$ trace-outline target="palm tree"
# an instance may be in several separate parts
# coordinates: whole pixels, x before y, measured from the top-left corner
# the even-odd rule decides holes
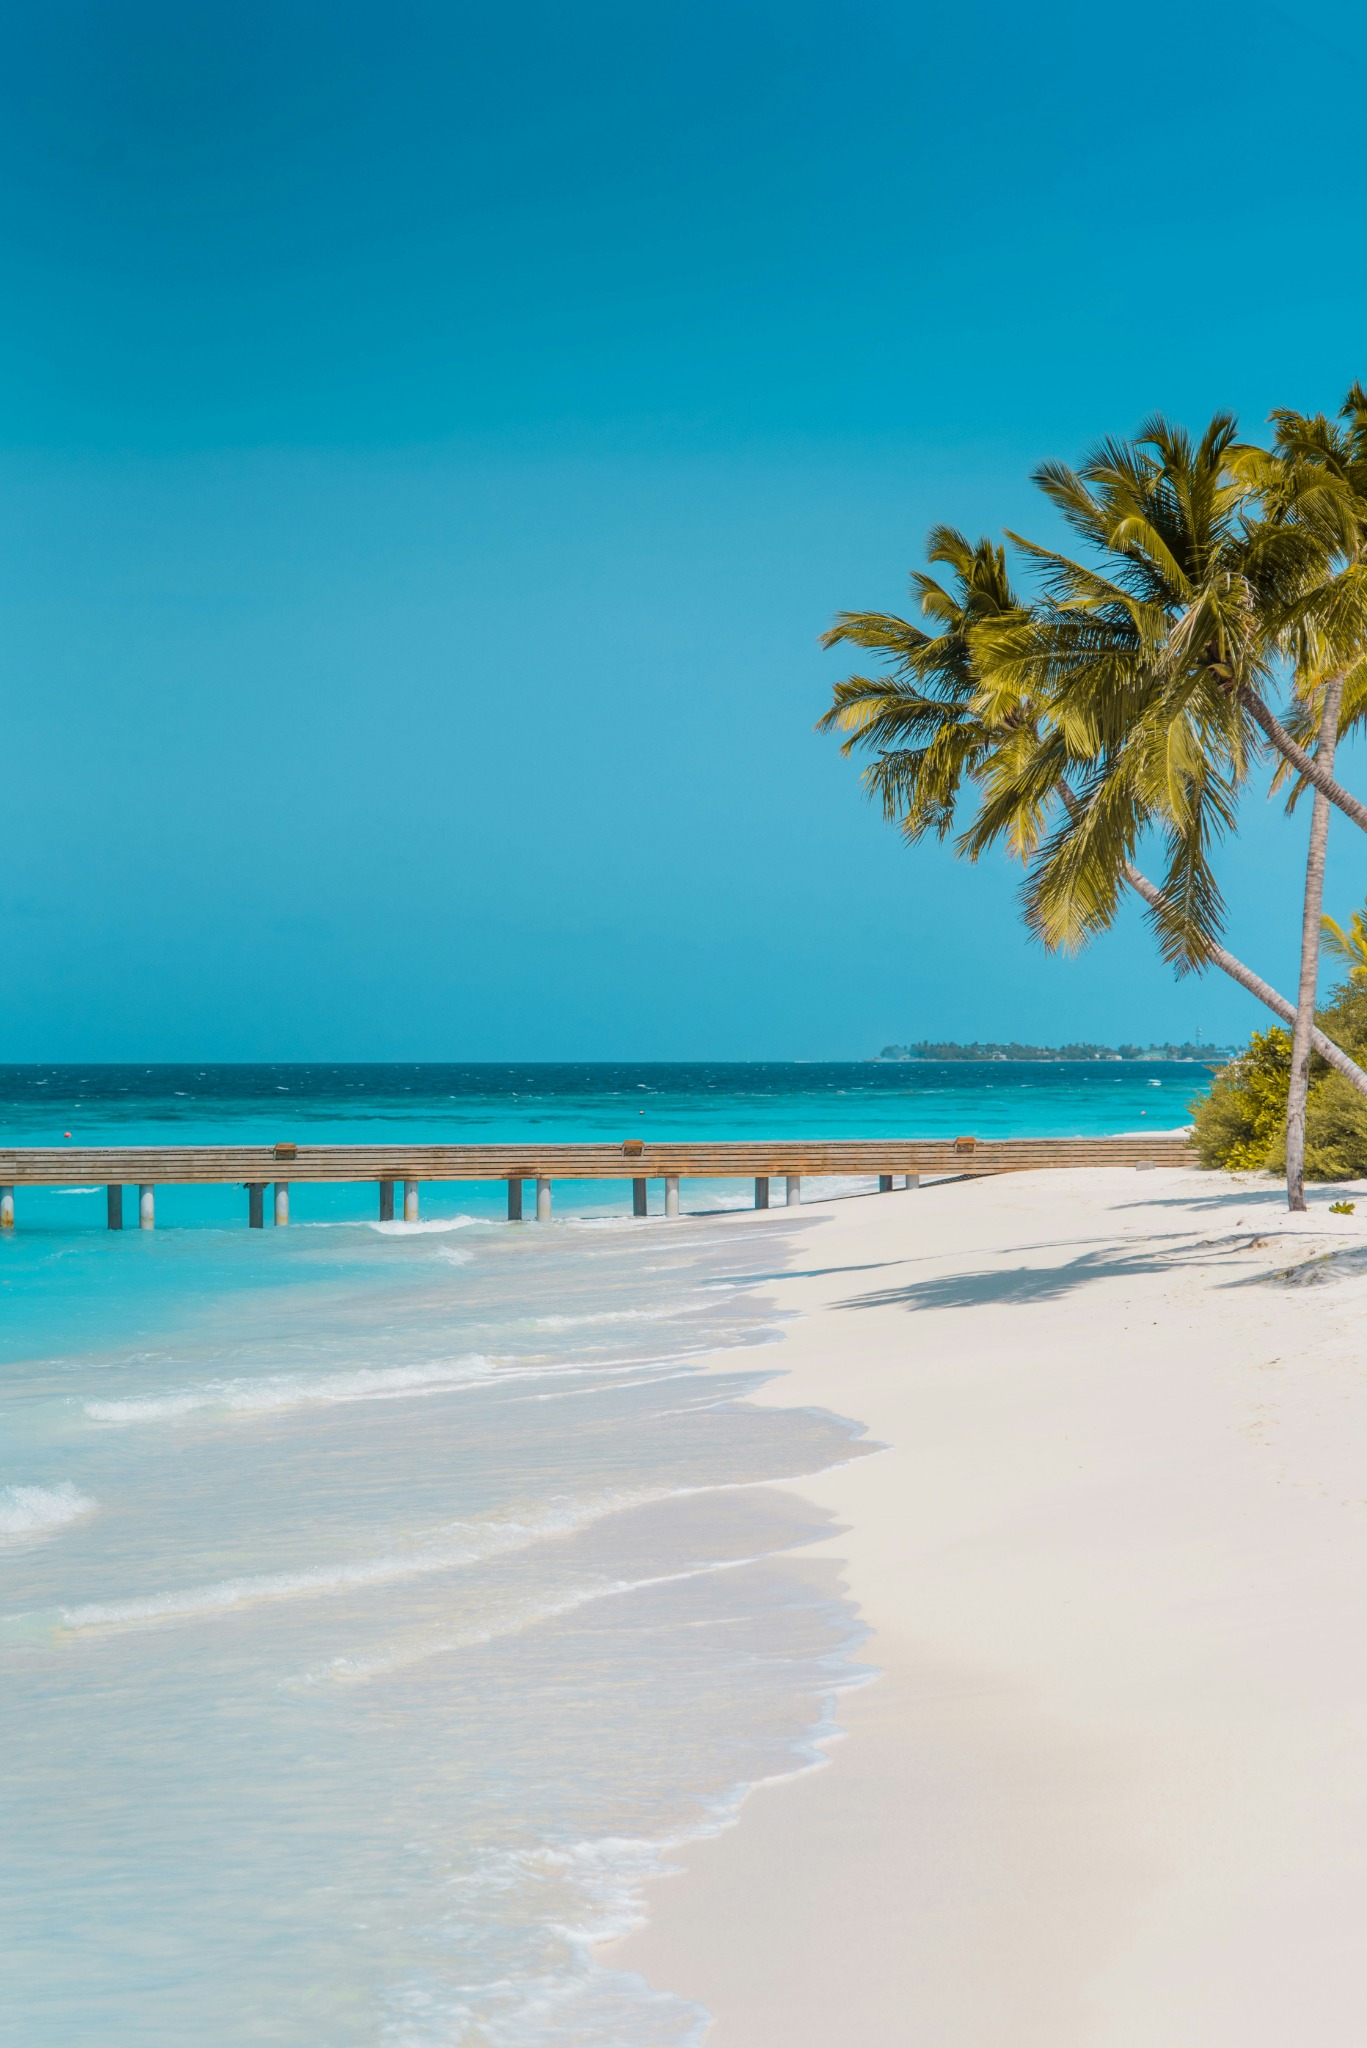
[[[1367,981],[1367,918],[1362,910],[1354,912],[1347,931],[1334,919],[1326,915],[1321,918],[1323,948],[1348,965],[1350,980],[1360,984]]]
[[[1336,560],[1322,587],[1308,594],[1309,608],[1328,637],[1347,649],[1341,734],[1367,720],[1367,575],[1364,571],[1361,543],[1367,496],[1367,391],[1355,380],[1340,407],[1337,425],[1322,414],[1304,415],[1284,408],[1270,415],[1276,429],[1276,452],[1252,448],[1240,451],[1235,466],[1275,513],[1292,505],[1300,516],[1327,529]],[[1293,705],[1286,722],[1279,721],[1262,699],[1249,695],[1246,706],[1285,767],[1312,786],[1363,829],[1367,830],[1367,806],[1335,780],[1329,765],[1304,749],[1313,726],[1303,701]]]
[[[1269,524],[1298,523],[1322,543],[1323,562],[1288,605],[1277,636],[1293,670],[1294,694],[1288,728],[1314,750],[1309,756],[1316,771],[1303,906],[1299,995],[1292,1045],[1286,1118],[1286,1169],[1289,1208],[1304,1212],[1304,1150],[1313,1018],[1318,984],[1324,872],[1334,758],[1346,702],[1350,722],[1367,715],[1367,579],[1362,564],[1367,527],[1367,396],[1354,384],[1340,411],[1341,424],[1283,409],[1275,413],[1276,452],[1248,452],[1242,462],[1243,473],[1258,491]],[[1308,777],[1298,776],[1287,808],[1292,810]],[[1283,756],[1273,783],[1287,779],[1291,766]]]
[[[1071,673],[1059,659],[1039,659],[1039,613],[1013,592],[1002,549],[986,538],[975,547],[955,528],[936,527],[928,539],[929,560],[952,569],[951,588],[918,571],[911,583],[932,633],[890,613],[842,613],[822,644],[850,643],[880,654],[887,672],[838,682],[818,729],[845,733],[842,752],[867,751],[875,755],[862,780],[909,841],[950,835],[968,784],[979,809],[956,850],[973,859],[998,839],[1036,870],[1027,880],[1027,919],[1047,944],[1080,943],[1112,921],[1126,883],[1146,902],[1161,933],[1177,923],[1169,897],[1140,872],[1129,854],[1152,814],[1135,807],[1127,830],[1090,833],[1090,863],[1074,862],[1070,883],[1085,904],[1070,933],[1031,913],[1031,889],[1049,860],[1087,818],[1106,777],[1096,758],[1097,714],[1087,715],[1081,689],[1059,706],[1059,680]],[[1084,616],[1073,622],[1075,647],[1093,662],[1103,706],[1102,727],[1113,749],[1125,739],[1125,720],[1106,702],[1107,694],[1136,697],[1134,649],[1106,618],[1098,629]],[[1295,1007],[1207,933],[1202,954],[1288,1024],[1295,1021]],[[1367,1074],[1316,1029],[1314,1048],[1365,1095]],[[1062,599],[1050,609],[1049,624],[1057,626]],[[1047,820],[1058,809],[1063,819],[1050,834]],[[1140,626],[1152,632],[1153,619],[1141,615]]]
[[[1305,882],[1298,1003],[1293,1032],[1286,1118],[1286,1172],[1288,1209],[1305,1212],[1304,1176],[1306,1121],[1314,1012],[1317,990],[1325,862],[1330,804],[1324,790],[1315,788]],[[1331,674],[1326,682],[1316,760],[1332,773],[1344,682],[1342,671]]]
[[[940,629],[932,634],[891,613],[841,613],[821,642],[827,649],[843,641],[879,654],[886,672],[875,678],[855,675],[834,685],[833,702],[816,729],[846,733],[841,752],[848,758],[858,747],[875,755],[861,780],[911,844],[930,834],[943,840],[953,828],[964,778],[976,779],[1021,716],[1021,706],[1000,706],[995,720],[986,720],[977,709],[979,687],[972,651],[972,634],[982,626],[1028,617],[1009,584],[1003,547],[985,538],[975,548],[954,527],[936,526],[927,538],[927,560],[953,570],[952,589],[918,570],[910,579],[923,617]]]
[[[986,673],[1002,660],[1008,689],[1033,673],[1048,677],[1055,719],[1075,732],[1079,751],[1091,757],[1087,781],[1033,861],[1026,913],[1047,944],[1077,944],[1113,918],[1120,875],[1129,873],[1138,832],[1161,820],[1168,836],[1169,868],[1162,890],[1145,893],[1164,953],[1182,971],[1212,960],[1223,910],[1210,865],[1209,842],[1232,825],[1237,798],[1267,726],[1264,691],[1287,657],[1294,677],[1293,719],[1305,739],[1318,726],[1319,742],[1308,759],[1317,777],[1303,907],[1300,986],[1294,1017],[1286,1131],[1288,1205],[1303,1211],[1305,1117],[1313,1036],[1320,918],[1337,711],[1346,676],[1367,670],[1367,597],[1358,563],[1367,505],[1367,436],[1282,412],[1275,453],[1239,447],[1232,418],[1217,415],[1197,445],[1162,420],[1149,423],[1135,442],[1104,443],[1077,472],[1051,464],[1037,478],[1069,525],[1088,543],[1098,567],[1020,542],[1045,568],[1045,600],[1025,631],[997,636],[979,655]],[[1000,814],[1010,816],[1020,797],[997,761]],[[995,825],[990,803],[978,832],[989,841]]]
[[[1140,840],[1156,827],[1165,840],[1166,871],[1149,913],[1162,953],[1180,972],[1207,964],[1224,916],[1211,849],[1234,825],[1239,794],[1263,748],[1259,728],[1244,702],[1245,689],[1260,693],[1277,652],[1276,631],[1324,556],[1323,539],[1303,520],[1262,521],[1250,484],[1238,474],[1235,422],[1217,414],[1198,443],[1162,419],[1150,420],[1134,439],[1104,441],[1077,469],[1049,463],[1035,474],[1043,493],[1087,547],[1088,562],[1010,535],[1042,575],[1042,594],[1023,623],[980,636],[975,647],[985,700],[1026,691],[1046,707],[1043,726],[1060,741],[1072,764],[1072,805],[1041,808],[1033,762],[1003,754],[994,761],[971,847],[977,853],[998,838],[1029,839],[1025,911],[1030,928],[1050,947],[1074,948],[1111,924]]]

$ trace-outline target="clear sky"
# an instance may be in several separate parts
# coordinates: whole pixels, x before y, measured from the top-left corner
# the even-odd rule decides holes
[[[841,664],[816,639],[840,606],[899,607],[928,524],[1045,529],[1027,474],[1161,408],[1194,424],[1228,404],[1254,429],[1274,403],[1329,407],[1367,363],[1367,292],[1358,125],[1342,104],[1359,46],[1348,5],[960,6],[793,0],[467,5],[458,0],[20,0],[0,14],[1,789],[0,1058],[654,1058],[859,1056],[906,1037],[1140,1038],[1244,1033],[1259,1013],[1219,978],[1175,984],[1135,921],[1074,963],[1047,959],[1018,933],[1010,871],[902,848],[814,724]],[[1234,946],[1291,986],[1304,830],[1255,796],[1226,869]],[[1335,827],[1329,902],[1343,915],[1367,888],[1362,839]]]

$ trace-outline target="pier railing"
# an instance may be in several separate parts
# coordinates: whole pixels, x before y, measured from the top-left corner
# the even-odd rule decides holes
[[[275,1222],[288,1222],[290,1183],[378,1183],[380,1219],[393,1218],[396,1184],[402,1185],[404,1220],[416,1221],[421,1182],[507,1182],[509,1220],[522,1220],[524,1182],[536,1181],[538,1219],[549,1218],[554,1180],[631,1180],[634,1214],[646,1215],[648,1182],[664,1180],[666,1215],[677,1214],[681,1179],[754,1178],[756,1207],[768,1207],[770,1180],[784,1179],[788,1202],[800,1201],[802,1177],[877,1176],[881,1193],[924,1176],[973,1176],[1057,1168],[1179,1166],[1195,1163],[1184,1135],[1158,1134],[1139,1137],[918,1140],[768,1140],[583,1143],[309,1145],[304,1144],[0,1148],[0,1228],[14,1227],[16,1188],[94,1182],[107,1187],[109,1227],[122,1228],[123,1187],[136,1185],[140,1226],[150,1229],[155,1221],[155,1187],[167,1184],[238,1184],[247,1190],[250,1225],[263,1225],[265,1188],[273,1185]]]

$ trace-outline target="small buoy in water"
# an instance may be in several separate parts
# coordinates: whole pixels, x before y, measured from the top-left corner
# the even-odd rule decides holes
[[[67,1131],[63,1134],[65,1138],[70,1139],[72,1135],[70,1131]]]

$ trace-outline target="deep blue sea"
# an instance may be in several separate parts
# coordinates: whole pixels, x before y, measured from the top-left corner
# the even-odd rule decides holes
[[[736,1185],[686,1182],[681,1220],[630,1218],[626,1183],[561,1188],[554,1224],[507,1225],[502,1187],[424,1187],[421,1223],[378,1222],[374,1188],[296,1188],[290,1228],[248,1232],[241,1189],[159,1190],[156,1231],[106,1231],[102,1189],[19,1190],[17,1228],[0,1246],[0,2041],[18,2048],[350,2048],[351,2043],[423,2048],[675,2048],[698,2039],[707,2017],[671,1991],[594,1960],[593,1944],[648,1911],[649,1881],[681,1840],[727,1823],[749,1785],[811,1761],[859,1669],[860,1625],[830,1571],[803,1554],[824,1523],[781,1482],[873,1449],[845,1418],[747,1401],[777,1363],[765,1283],[809,1220],[783,1208],[735,1227]],[[0,1068],[0,1141],[22,1144],[423,1137],[472,1141],[552,1132],[564,1138],[1066,1134],[1180,1127],[1205,1072],[1166,1065],[936,1065]]]

